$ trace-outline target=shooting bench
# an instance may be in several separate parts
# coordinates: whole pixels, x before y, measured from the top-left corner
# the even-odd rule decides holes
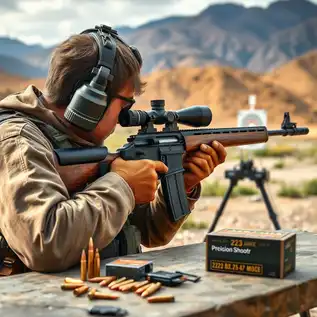
[[[59,274],[48,274],[30,273],[0,278],[0,308],[1,316],[12,317],[38,316],[73,317],[89,316],[86,309],[94,305],[112,305],[127,309],[130,317],[188,316],[211,317],[253,317],[257,316],[266,317],[284,317],[299,313],[303,316],[309,316],[309,310],[317,306],[317,234],[305,232],[298,232],[297,241],[297,264],[296,271],[284,279],[266,278],[229,274],[209,273],[205,271],[205,244],[201,243],[143,253],[136,258],[154,260],[154,270],[177,270],[200,275],[202,280],[197,283],[186,282],[179,287],[162,289],[155,295],[171,294],[175,296],[175,303],[149,303],[144,299],[133,293],[124,294],[120,292],[120,298],[115,301],[91,301],[85,296],[76,298],[71,291],[62,291],[60,287],[65,277],[79,278],[79,267]],[[102,262],[102,272],[105,266]]]

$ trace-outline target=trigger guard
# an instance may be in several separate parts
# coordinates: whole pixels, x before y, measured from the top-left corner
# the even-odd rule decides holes
[[[186,170],[183,168],[178,169],[176,171],[176,168],[173,172],[161,173],[157,173],[158,175],[158,179],[161,180],[164,176],[168,176],[179,173],[182,173]]]

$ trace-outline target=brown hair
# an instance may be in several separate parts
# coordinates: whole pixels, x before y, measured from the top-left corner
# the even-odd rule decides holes
[[[91,72],[94,66],[96,66],[98,59],[98,46],[95,40],[89,34],[82,34],[78,35],[73,35],[56,47],[52,54],[48,75],[46,79],[44,91],[52,103],[58,106],[67,106],[69,103],[74,93],[84,82],[88,82],[92,79]],[[128,47],[116,39],[117,47],[115,61],[115,65],[112,71],[114,78],[110,85],[107,88],[107,94],[113,96],[119,92],[130,79],[134,86],[135,95],[142,95],[145,83],[141,81],[140,74],[140,66],[136,58],[129,47]]]

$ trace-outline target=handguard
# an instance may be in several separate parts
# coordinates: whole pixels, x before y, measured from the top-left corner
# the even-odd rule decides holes
[[[168,172],[161,176],[161,184],[163,192],[164,198],[171,220],[171,221],[175,222],[187,215],[191,213],[189,206],[186,193],[183,174],[184,170],[182,166],[182,162],[183,146],[175,146],[171,148],[167,147],[160,148],[161,160],[168,168]]]

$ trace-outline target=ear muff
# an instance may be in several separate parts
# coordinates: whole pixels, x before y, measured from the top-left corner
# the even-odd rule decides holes
[[[97,65],[93,69],[91,73],[93,77],[89,84],[86,83],[76,90],[70,102],[65,111],[64,116],[66,120],[75,126],[89,132],[95,129],[97,125],[102,118],[108,106],[108,97],[106,93],[107,86],[113,79],[112,71],[114,66],[116,53],[116,43],[115,38],[119,40],[123,43],[128,46],[117,34],[117,31],[105,25],[97,26],[94,29],[87,29],[80,34],[86,33],[91,35],[95,40],[98,46],[99,56]],[[142,65],[142,59],[140,53],[135,47],[129,46],[140,65]]]
[[[142,67],[143,61],[141,55],[139,51],[136,47],[132,46],[129,46],[131,50],[136,58],[140,66],[141,67]]]

